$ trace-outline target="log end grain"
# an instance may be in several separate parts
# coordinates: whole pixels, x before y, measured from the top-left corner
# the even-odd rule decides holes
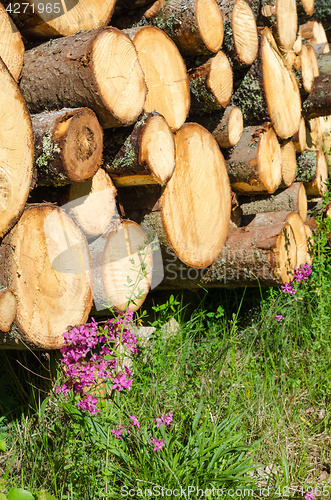
[[[2,289],[0,292],[0,331],[5,332],[9,332],[11,326],[15,318],[17,309],[17,303],[16,298],[12,290],[8,289]]]
[[[281,147],[282,161],[282,183],[287,187],[291,185],[295,181],[296,173],[296,152],[294,144],[291,140],[285,140]]]
[[[232,19],[232,27],[236,56],[239,62],[246,65],[249,65],[253,63],[257,56],[259,43],[256,22],[254,14],[251,8],[245,0],[236,0],[233,6]]]
[[[18,223],[2,242],[3,258],[3,284],[14,291],[17,301],[17,311],[14,323],[20,332],[22,338],[29,344],[41,349],[57,349],[63,346],[63,334],[69,326],[86,322],[92,305],[92,288],[91,263],[86,239],[71,219],[57,207],[48,203],[27,208]]]
[[[138,30],[133,37],[133,42],[138,53],[140,63],[144,73],[148,92],[144,108],[146,112],[158,111],[165,118],[171,130],[175,131],[181,127],[185,121],[189,111],[190,105],[190,93],[188,83],[188,78],[184,62],[174,42],[161,30],[152,26],[146,26]]]
[[[147,90],[142,69],[139,63],[137,54],[128,36],[114,28],[110,28],[101,31],[94,44],[93,51],[94,72],[99,88],[100,95],[106,106],[112,113],[116,119],[125,124],[132,124],[137,120],[143,108],[145,102]],[[102,120],[101,124],[105,128],[115,125],[112,119],[108,123]]]
[[[214,53],[218,52],[221,47],[223,42],[224,32],[223,20],[221,12],[217,4],[216,0],[197,0],[196,5],[196,21],[202,39],[207,48]]]
[[[88,180],[82,183],[76,183],[71,185],[69,190],[67,203],[62,208],[66,210],[76,223],[83,231],[87,235],[95,237],[104,232],[111,222],[117,216],[116,201],[116,189],[110,177],[103,169],[99,169],[91,180]]]
[[[220,122],[213,132],[213,135],[216,140],[221,148],[231,148],[236,145],[239,141],[241,137],[243,130],[243,115],[239,107],[233,106],[228,106],[225,111],[221,121]]]
[[[269,112],[273,125],[278,136],[283,139],[289,138],[297,132],[299,128],[301,115],[301,102],[299,88],[297,83],[293,75],[287,68],[276,47],[275,42],[268,28],[265,28],[262,33],[261,42],[262,65],[263,75],[263,83]]]
[[[4,63],[0,60],[0,120],[1,124],[0,145],[1,154],[0,165],[0,238],[12,227],[19,217],[23,210],[29,194],[33,171],[33,151],[34,151],[31,119],[24,100],[14,79],[10,74]]]
[[[206,129],[195,123],[187,123],[175,134],[176,154],[176,165],[174,173],[166,187],[161,202],[161,211],[164,230],[170,244],[181,261],[192,267],[202,268],[211,264],[219,254],[226,238],[229,224],[231,208],[231,190],[223,156],[214,138]]]
[[[103,132],[95,114],[92,110],[86,108],[74,115],[68,124],[64,123],[60,124],[54,135],[53,140],[57,139],[57,134],[62,135],[63,147],[62,155],[64,162],[65,172],[68,178],[72,182],[80,182],[92,178],[102,164],[103,138]]]

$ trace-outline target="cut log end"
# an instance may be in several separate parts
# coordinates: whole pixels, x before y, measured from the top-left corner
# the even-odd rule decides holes
[[[262,63],[264,87],[269,112],[273,125],[278,136],[283,139],[287,139],[296,133],[299,129],[301,114],[301,102],[299,88],[294,76],[289,71],[286,67],[280,55],[276,50],[274,40],[269,30],[266,27],[263,31],[261,42]]]
[[[315,77],[314,72],[314,68],[312,63],[312,59],[309,51],[307,47],[303,44],[300,56],[301,58],[301,67],[302,83],[305,91],[308,93],[312,92]]]
[[[279,43],[284,49],[288,50],[292,49],[297,37],[297,19],[296,0],[277,0],[276,5],[277,32]]]
[[[58,136],[63,138],[63,150],[62,154],[65,172],[68,178],[72,182],[81,182],[84,180],[92,178],[102,163],[103,135],[101,127],[94,112],[85,108],[82,112],[75,115],[68,120],[60,124],[54,134],[53,140],[56,140]]]
[[[211,59],[210,72],[207,81],[207,85],[216,99],[220,106],[224,108],[229,104],[232,94],[233,86],[233,79],[232,70],[229,62],[225,54],[220,50],[217,55]]]
[[[0,58],[0,121],[1,125],[0,144],[1,155],[0,160],[0,237],[3,237],[6,232],[12,227],[19,217],[23,210],[28,196],[32,179],[33,167],[33,141],[31,121],[24,99],[19,90],[17,84]]]
[[[175,131],[182,126],[185,121],[189,111],[190,105],[190,94],[186,69],[184,62],[174,42],[161,30],[155,27],[147,26],[138,30],[134,35],[133,42],[138,53],[140,63],[144,72],[148,92],[144,108],[146,112],[158,111],[165,118],[172,131]]]
[[[284,185],[288,187],[295,181],[296,173],[296,152],[295,147],[292,141],[288,140],[283,143],[281,148],[282,160],[282,181]]]
[[[63,334],[69,326],[86,322],[92,305],[91,276],[91,263],[86,239],[71,219],[58,208],[51,205],[44,204],[27,208],[19,222],[3,241],[2,246],[4,262],[3,273],[4,285],[14,290],[17,300],[17,311],[14,323],[19,329],[23,338],[29,343],[37,348],[48,349],[57,349],[63,346]]]
[[[223,156],[216,141],[208,131],[196,123],[187,123],[177,133],[175,137],[176,151],[176,165],[174,173],[165,189],[161,203],[162,208],[161,212],[164,230],[170,244],[181,261],[192,267],[202,268],[211,264],[219,254],[226,238],[229,224],[231,207],[231,190]]]
[[[112,221],[117,215],[116,202],[116,189],[110,177],[103,169],[99,169],[92,179],[81,183],[71,184],[68,196],[67,204],[62,207],[67,211],[84,233],[90,236],[97,236],[103,233]]]
[[[173,135],[165,119],[161,116],[155,116],[149,117],[146,127],[144,127],[139,154],[139,163],[146,163],[149,170],[150,170],[153,183],[157,183],[164,185],[168,182],[172,175],[175,167],[175,147]]]
[[[294,144],[297,153],[302,153],[306,148],[307,150],[307,138],[305,121],[303,117],[301,117],[299,127],[297,132],[293,135],[292,140]]]
[[[24,52],[24,46],[21,35],[17,28],[12,21],[1,2],[0,5],[0,56],[15,80],[18,81],[23,66]]]
[[[201,37],[207,48],[214,53],[218,52],[221,47],[223,42],[224,30],[222,14],[217,4],[216,0],[197,0],[196,5],[196,20]]]
[[[239,107],[233,106],[228,106],[225,111],[221,121],[217,127],[213,132],[213,135],[221,148],[230,148],[236,145],[240,139],[243,131],[243,115]]]
[[[137,120],[143,108],[147,92],[143,72],[138,60],[137,54],[128,36],[116,29],[102,31],[95,42],[93,49],[93,53],[94,69],[97,81],[99,82],[100,92],[102,98],[117,119],[122,123],[131,124]],[[102,123],[104,128],[113,126],[113,123]]]
[[[148,241],[148,234],[135,222],[125,220],[118,224],[111,226],[109,230],[97,240],[90,245],[94,272],[95,293],[94,291],[95,302],[101,307],[109,305],[117,311],[124,311],[127,307],[134,312],[142,305],[149,290],[152,281],[153,259],[153,251]]]
[[[315,0],[300,0],[300,2],[305,12],[308,16],[312,16],[314,12]]]
[[[260,139],[258,147],[258,166],[259,176],[267,192],[272,193],[278,188],[281,182],[282,170],[282,158],[281,149],[277,139],[277,137],[273,129],[269,128],[266,132],[262,133]]]
[[[0,331],[5,332],[9,332],[11,326],[15,318],[16,314],[17,306],[17,302],[14,294],[12,290],[6,289],[2,289],[0,292]]]
[[[70,4],[63,4],[60,2],[57,4],[50,3],[51,9],[46,10],[46,4],[35,4],[34,10],[32,10],[31,2],[29,6],[21,0],[15,6],[12,14],[14,21],[26,39],[31,40],[45,40],[64,36],[68,36],[80,31],[86,31],[101,27],[106,25],[112,14],[116,0],[105,0],[100,4],[92,0],[76,0]],[[4,6],[12,5],[9,0],[4,0]]]
[[[287,283],[293,279],[294,273],[294,269],[297,264],[297,253],[295,237],[290,224],[286,223],[283,229],[278,237],[276,246],[274,250],[274,254],[276,259],[276,272],[283,283]]]
[[[287,216],[286,220],[291,226],[295,239],[297,251],[297,262],[296,266],[299,267],[307,262],[307,238],[306,233],[305,226],[302,219],[298,213],[293,211]]]
[[[240,63],[247,65],[249,65],[253,63],[257,56],[258,50],[258,37],[255,17],[253,11],[245,0],[236,0],[233,7],[232,20],[233,37],[236,51],[236,55]]]

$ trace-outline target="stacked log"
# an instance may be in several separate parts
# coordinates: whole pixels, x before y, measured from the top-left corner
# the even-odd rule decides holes
[[[13,5],[6,0],[0,8],[0,107],[2,114],[0,137],[0,238],[0,328],[3,347],[58,348],[63,344],[62,335],[69,325],[86,322],[93,302],[97,310],[110,306],[114,311],[137,310],[155,283],[161,288],[179,288],[257,286],[278,286],[292,279],[295,267],[313,260],[310,222],[306,223],[308,198],[319,198],[325,194],[331,150],[331,68],[327,35],[331,21],[326,2],[307,0],[155,0],[105,0],[100,7],[94,0],[77,0],[70,8],[44,9],[19,1]],[[159,243],[158,255],[153,238]]]

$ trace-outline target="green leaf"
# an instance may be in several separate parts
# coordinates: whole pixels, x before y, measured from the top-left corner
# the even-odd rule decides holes
[[[196,429],[201,415],[202,409],[202,407],[203,401],[201,401],[198,408],[192,426],[193,433]]]
[[[6,451],[6,445],[5,436],[0,434],[0,451]]]
[[[11,488],[9,492],[8,493],[8,500],[35,500],[35,499],[31,492],[28,491],[21,488]]]
[[[0,493],[0,500],[8,500],[6,495],[2,493]]]
[[[43,490],[41,491],[36,492],[36,500],[57,500],[57,498],[56,498],[50,494]]]

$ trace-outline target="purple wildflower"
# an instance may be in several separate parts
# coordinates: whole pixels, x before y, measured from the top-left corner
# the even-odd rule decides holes
[[[282,320],[283,318],[283,316],[281,315],[277,315],[272,318],[277,319],[278,322]]]
[[[116,439],[120,439],[122,442],[123,438],[122,439],[121,435],[123,432],[124,428],[116,430],[114,429],[110,431],[114,434],[114,435]]]
[[[124,365],[125,373],[116,373],[118,366],[116,358],[116,351],[121,343],[129,354],[135,355],[137,340],[132,327],[133,313],[129,310],[125,316],[112,319],[107,322],[104,328],[100,329],[93,317],[90,323],[69,328],[64,334],[64,346],[60,351],[62,355],[61,361],[64,365],[64,372],[67,379],[64,385],[55,387],[55,392],[65,394],[73,390],[74,395],[80,395],[81,401],[77,404],[80,408],[93,414],[97,412],[96,408],[97,398],[90,396],[86,398],[87,390],[95,386],[96,381],[111,379],[114,383],[113,388],[117,388],[120,392],[123,388],[130,389],[132,382],[132,372]]]
[[[165,444],[165,440],[163,439],[159,441],[155,437],[151,437],[149,441],[150,442],[154,445],[154,451],[162,451],[162,449]]]
[[[168,413],[168,416],[166,416],[163,414],[162,413],[161,417],[156,418],[155,421],[157,423],[157,427],[160,427],[160,425],[170,425],[170,424],[172,421],[173,414],[172,413]]]
[[[98,413],[99,410],[98,409],[96,406],[98,399],[97,398],[92,396],[93,395],[88,395],[87,398],[83,399],[77,403],[77,406],[81,408],[83,410],[88,411],[92,414],[94,414]]]
[[[122,389],[126,388],[129,390],[130,390],[132,382],[132,379],[128,379],[126,378],[126,374],[124,374],[120,372],[120,373],[117,374],[113,381],[114,383],[114,385],[112,387],[113,391],[114,389],[118,389],[118,391],[122,391]]]
[[[135,416],[129,416],[129,418],[133,420],[133,421],[132,425],[137,426],[139,428],[140,428],[140,424],[138,420]]]
[[[305,496],[305,499],[308,500],[314,500],[314,497],[312,493],[311,492],[307,492]]]

